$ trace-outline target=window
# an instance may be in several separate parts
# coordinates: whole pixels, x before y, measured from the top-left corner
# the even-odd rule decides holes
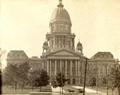
[[[73,79],[73,84],[75,84],[75,79]]]
[[[69,25],[65,25],[65,30],[68,31],[69,31]]]

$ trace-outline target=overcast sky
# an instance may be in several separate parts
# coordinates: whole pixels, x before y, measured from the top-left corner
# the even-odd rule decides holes
[[[92,56],[99,51],[111,51],[115,58],[120,58],[120,0],[63,0],[64,8],[68,11],[71,18],[72,24],[72,33],[75,33],[76,37],[75,39],[75,43],[77,43],[79,39],[83,45],[83,51],[85,56],[90,57]],[[1,0],[1,14],[2,20],[1,18],[2,24],[2,33],[0,33],[2,36],[2,43],[0,47],[3,49],[7,51],[12,50],[24,50],[29,57],[34,56],[40,56],[42,52],[42,45],[45,40],[45,36],[48,31],[49,33],[49,24],[51,15],[54,10],[57,6],[58,2],[58,0]]]

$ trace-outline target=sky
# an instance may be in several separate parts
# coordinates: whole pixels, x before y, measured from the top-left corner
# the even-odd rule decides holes
[[[111,52],[117,60],[118,57],[120,60],[120,7],[120,0],[63,0],[64,7],[68,12],[70,16],[72,23],[72,33],[76,34],[75,41],[75,46],[80,39],[80,41],[83,46],[83,54],[89,58],[93,56],[96,53],[100,51],[104,51]],[[58,0],[1,0],[1,17],[0,21],[2,22],[0,34],[0,46],[5,52],[6,50],[6,56],[10,49],[11,50],[24,50],[28,56],[29,57],[34,56],[38,56],[39,58],[42,53],[42,47],[43,43],[45,40],[46,33],[50,31],[49,26],[49,24],[52,13],[57,6],[58,2]]]

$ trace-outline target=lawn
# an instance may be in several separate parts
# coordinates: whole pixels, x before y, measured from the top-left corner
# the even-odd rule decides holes
[[[104,93],[107,93],[107,88],[106,87],[98,87],[97,89],[96,87],[87,87],[91,89],[93,89]],[[108,89],[108,95],[118,95],[118,90],[116,89],[113,90],[113,92],[112,91],[111,89]],[[112,94],[113,93],[113,94]]]
[[[96,90],[96,92],[99,91],[105,93],[107,95],[107,91],[106,87],[98,87],[100,88],[92,87],[85,87],[91,89]],[[114,89],[113,94],[112,94],[112,90],[110,89],[108,89],[108,95],[114,95],[118,95],[118,90],[116,89]],[[65,90],[67,91],[67,89],[71,89],[75,90],[76,89],[72,87],[68,85],[69,86],[65,86],[64,89]]]
[[[14,89],[10,86],[2,86],[2,93],[5,94],[29,94],[31,92],[39,92],[40,90],[41,89],[37,87],[36,89],[34,86],[33,90],[31,87],[29,87],[22,89],[18,89],[16,90]],[[44,86],[46,87],[42,87],[41,91],[43,92],[47,91],[45,92],[49,91],[47,92],[51,91],[51,90],[50,86]]]
[[[39,92],[40,90],[40,88],[36,88],[32,89],[31,87],[27,87],[22,90],[23,89],[17,89],[16,91],[10,86],[2,86],[2,93],[5,94],[29,94],[31,92]],[[103,92],[103,93],[107,93],[107,91],[106,87],[99,87],[98,89],[95,87],[86,87],[88,88],[96,90]],[[49,86],[42,87],[41,91],[44,92],[50,92],[51,91],[51,87],[48,85]],[[109,95],[118,95],[118,92],[116,88],[113,92],[113,94],[112,94],[112,90],[110,89],[108,89],[108,94]],[[74,88],[70,85],[67,85],[63,87],[65,91],[68,91],[68,89],[74,89],[75,90],[75,88]],[[107,95],[107,94],[106,94],[106,95]]]

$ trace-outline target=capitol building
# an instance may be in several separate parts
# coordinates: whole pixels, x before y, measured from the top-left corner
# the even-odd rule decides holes
[[[42,54],[39,59],[39,57],[34,56],[31,58],[29,58],[23,50],[12,50],[8,53],[7,58],[7,65],[12,64],[21,64],[27,62],[29,62],[30,66],[31,66],[32,70],[41,69],[42,69],[46,70],[51,79],[55,77],[57,73],[61,72],[64,76],[70,80],[66,83],[69,84],[82,85],[84,80],[84,75],[86,59],[88,59],[87,72],[87,83],[89,84],[90,80],[91,81],[94,77],[99,84],[103,83],[102,82],[102,79],[107,77],[106,70],[109,73],[111,67],[118,62],[117,59],[115,59],[111,52],[104,52],[100,51],[98,52],[90,58],[89,59],[85,56],[84,56],[82,43],[79,41],[77,44],[77,46],[75,46],[75,36],[74,32],[71,31],[72,23],[70,16],[68,12],[64,7],[61,0],[60,0],[58,6],[57,4],[57,8],[53,11],[49,24],[50,32],[46,34],[46,38],[45,41],[42,46],[43,50]]]

